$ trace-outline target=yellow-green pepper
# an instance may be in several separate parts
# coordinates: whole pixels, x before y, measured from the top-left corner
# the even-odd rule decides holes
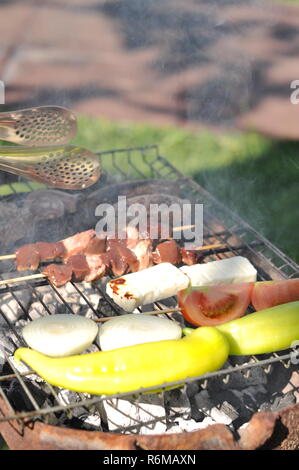
[[[195,330],[189,335],[177,340],[168,340],[136,345],[103,352],[98,352],[61,358],[51,358],[29,348],[20,348],[16,350],[15,355],[16,360],[22,360],[50,384],[78,392],[84,392],[92,394],[110,394],[130,392],[143,388],[158,386],[168,382],[183,380],[189,377],[195,377],[221,368],[228,356],[229,346],[225,337],[215,327],[202,327]]]
[[[230,355],[251,355],[269,353],[290,348],[294,342],[299,340],[299,301],[289,303],[280,305],[249,314],[236,320],[231,321],[218,326],[217,329],[225,335],[230,345]]]

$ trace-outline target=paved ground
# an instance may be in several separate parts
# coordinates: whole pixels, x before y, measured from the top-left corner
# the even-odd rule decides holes
[[[282,6],[277,3],[246,0],[163,0],[131,0],[127,2],[119,0],[0,0],[0,78],[6,85],[6,108],[14,109],[33,105],[52,104],[65,105],[83,113],[117,119],[195,127],[254,129],[276,137],[297,139],[299,135],[299,105],[290,103],[290,83],[299,77],[299,6]]]

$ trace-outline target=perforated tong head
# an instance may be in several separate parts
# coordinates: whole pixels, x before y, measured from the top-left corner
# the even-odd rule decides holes
[[[77,122],[75,114],[66,108],[57,106],[42,106],[40,107],[31,108],[20,110],[0,113],[0,140],[3,140],[14,143],[27,146],[35,146],[64,145],[71,141],[76,134],[77,130]]]

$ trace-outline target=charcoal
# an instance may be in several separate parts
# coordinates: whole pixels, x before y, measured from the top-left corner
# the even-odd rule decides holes
[[[32,321],[42,316],[46,316],[49,312],[53,314],[56,313],[56,305],[54,302],[50,303],[51,302],[45,303],[45,304],[47,308],[44,307],[41,302],[37,301],[38,302],[32,302],[31,307],[28,312],[28,315]]]
[[[229,424],[237,419],[240,421],[248,420],[253,413],[257,411],[260,405],[265,399],[267,395],[267,389],[262,385],[260,384],[240,389],[212,390],[210,387],[206,390],[202,390],[194,396],[194,401],[196,405],[195,410],[195,415],[192,410],[192,417],[197,420],[203,419],[203,416],[207,415],[213,418],[215,422],[222,422],[225,424]],[[226,402],[227,406],[223,406]]]
[[[164,394],[164,404],[166,412],[167,419],[168,425],[174,421],[175,421],[178,416],[184,419],[188,419],[191,418],[190,403],[186,392],[180,389],[173,389],[175,390],[166,391]]]
[[[200,422],[206,417],[206,413],[208,409],[209,410],[215,405],[208,391],[206,390],[199,390],[194,396],[190,396],[191,414],[192,418],[197,421]]]
[[[273,403],[266,402],[264,403],[260,406],[260,410],[270,410],[274,412],[275,412],[279,410],[292,405],[296,403],[296,397],[295,397],[293,392],[291,391],[276,397],[273,402]]]
[[[106,298],[101,297],[98,301],[97,310],[99,314],[100,317],[106,317],[115,316],[118,314],[116,310],[112,304],[105,299]]]
[[[235,371],[229,375],[227,383],[225,375],[210,378],[208,382],[207,389],[211,391],[212,394],[215,391],[236,389],[240,390],[249,386],[262,385],[266,385],[268,382],[268,376],[262,368],[258,367],[254,367],[239,371]]]
[[[0,325],[0,346],[1,348],[6,354],[8,356],[13,353],[16,348],[22,340],[21,336],[17,330],[15,330],[15,334],[10,328],[9,330],[8,325]]]
[[[83,406],[81,402],[92,397],[87,394],[80,394],[55,387],[55,397],[50,391],[54,389],[22,363],[17,363],[11,356],[9,360],[20,373],[31,372],[23,378],[39,406],[65,405],[64,410],[44,416],[43,420],[51,424],[80,429],[149,434],[191,432],[217,422],[236,428],[249,421],[256,411],[266,409],[275,411],[294,403],[296,390],[289,383],[295,366],[287,369],[280,363],[272,364],[268,374],[261,368],[256,366],[206,380],[206,388],[201,381],[188,384],[185,388],[169,390],[163,394],[150,394],[122,399],[108,399],[91,406]],[[56,241],[95,226],[97,221],[94,215],[95,207],[104,200],[111,203],[111,188],[115,197],[127,186],[127,196],[136,196],[144,194],[165,191],[166,184],[170,194],[186,197],[185,191],[179,194],[180,188],[178,182],[152,181],[120,183],[120,187],[102,187],[104,181],[102,176],[99,189],[88,189],[75,195],[52,190],[14,196],[0,204],[0,233],[1,253],[11,253],[22,244],[37,241]],[[55,291],[49,285],[14,291],[22,306],[10,292],[0,296],[0,308],[4,313],[0,317],[0,371],[3,364],[3,351],[10,357],[18,346],[23,345],[21,330],[28,321],[50,313],[73,313],[95,318],[94,308],[102,318],[126,313],[105,297],[105,283],[108,279],[104,278],[93,285],[89,283],[68,283]],[[10,401],[17,410],[32,410],[33,406],[18,379],[2,382]],[[223,368],[244,364],[248,357],[231,357]],[[2,271],[7,269],[6,277],[12,277],[15,266],[13,261],[2,261]],[[222,232],[223,226],[211,217],[207,231],[214,229]],[[13,373],[12,367],[7,360],[3,367],[3,375]],[[175,307],[175,298],[160,302],[161,306]],[[172,317],[183,326],[182,314],[174,313]],[[86,352],[99,350],[94,343]],[[153,310],[153,305],[144,307],[145,311]],[[267,359],[268,355],[262,355],[257,359]],[[146,191],[144,184],[151,185]],[[68,409],[68,404],[77,405]],[[43,195],[43,201],[36,196]],[[88,300],[83,299],[82,292]],[[211,206],[207,197],[207,205]],[[52,198],[49,205],[48,197]],[[8,320],[12,325],[9,329]]]
[[[287,369],[282,363],[278,362],[271,365],[271,370],[268,376],[267,389],[271,395],[275,393],[279,390],[283,390],[289,382],[293,372],[298,369],[298,365],[291,365]]]
[[[24,390],[20,382],[16,379],[12,379],[9,386],[7,390],[7,395],[8,399],[11,403],[14,409],[18,411],[29,411],[34,409],[34,406],[30,399],[28,395]],[[42,407],[47,403],[48,395],[44,392],[30,380],[24,378],[23,380],[38,406]]]
[[[81,424],[81,428],[92,431],[96,430],[97,431],[101,431],[103,430],[101,417],[97,414],[92,414],[86,413],[82,415],[79,418]]]
[[[183,418],[179,417],[177,417],[172,423],[168,424],[168,426],[165,432],[166,434],[169,433],[173,433],[190,432],[205,428],[211,424],[214,424],[215,422],[212,418],[208,417],[204,418],[201,422],[195,421],[195,420],[191,418],[187,420]]]
[[[239,415],[238,411],[233,407],[233,405],[226,401],[224,401],[221,406],[220,409],[220,410],[228,419],[230,421],[223,424],[229,424],[237,419]]]
[[[163,398],[160,394],[147,394],[141,396],[137,399],[132,398],[122,399],[111,399],[103,401],[103,405],[109,431],[127,432],[145,434],[160,434],[166,432],[166,417]]]
[[[5,318],[12,323],[18,322],[16,321],[24,315],[25,315],[32,301],[32,295],[30,290],[25,290],[25,289],[15,293],[14,296],[10,293],[5,294],[0,297],[0,308],[3,313],[5,317],[4,319],[2,314],[0,317],[0,325],[6,324]]]
[[[67,405],[73,403],[78,403],[78,405],[67,412],[67,415],[69,415],[76,418],[80,418],[82,416],[86,416],[86,410],[84,406],[79,405],[79,402],[83,400],[85,398],[90,398],[90,395],[86,394],[82,395],[82,396],[76,392],[64,389],[59,389],[58,393],[57,394],[59,404],[63,405]]]
[[[101,418],[97,415],[89,415],[87,412],[86,414],[79,417],[80,418],[73,416],[71,419],[67,418],[62,422],[62,425],[73,429],[78,429],[82,430],[82,429],[90,431],[103,431],[103,429],[101,423]]]
[[[243,404],[243,408],[244,407],[251,410],[253,414],[258,409],[260,405],[267,395],[267,389],[262,385],[258,385],[260,386],[250,386],[246,388],[239,391],[240,390],[234,390],[231,392],[235,394],[235,396],[239,397]]]
[[[34,373],[29,373],[32,369],[24,363],[25,362],[15,360],[14,356],[10,356],[8,357],[8,361],[10,364],[13,372],[15,370],[14,369],[21,374],[26,374],[26,379],[30,380],[34,383],[39,383],[40,385],[45,382],[44,381],[40,376]]]
[[[208,410],[212,409],[215,405],[215,400],[214,400],[212,395],[210,394],[208,390],[203,390],[196,394],[195,399],[196,404],[199,410],[207,411]]]

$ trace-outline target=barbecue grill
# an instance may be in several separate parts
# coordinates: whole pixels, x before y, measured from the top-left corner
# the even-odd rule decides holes
[[[70,298],[75,295],[87,316],[94,318],[124,313],[105,295],[105,280],[92,283],[69,283],[67,288],[56,288],[44,278],[4,285],[0,290],[0,299],[12,300],[21,313],[18,322],[13,320],[8,309],[0,306],[0,319],[6,332],[5,362],[0,382],[0,431],[11,449],[221,449],[298,448],[299,439],[297,433],[299,412],[298,397],[298,352],[294,349],[271,354],[229,359],[221,370],[200,377],[112,396],[96,396],[66,391],[48,384],[26,367],[20,368],[12,359],[13,350],[24,345],[19,325],[35,317],[21,296],[28,291],[33,298],[37,315],[47,315],[56,312],[77,313]],[[98,153],[105,173],[96,186],[127,180],[152,178],[175,181],[179,192],[193,203],[204,204],[204,244],[223,243],[227,248],[209,250],[205,262],[238,255],[246,256],[258,270],[258,280],[299,278],[299,266],[237,215],[233,213],[191,178],[182,174],[160,154],[157,145],[147,147],[115,150]],[[6,261],[2,279],[17,277],[13,261]],[[159,310],[177,306],[173,298],[155,303],[151,309]],[[18,196],[12,184],[10,200]],[[177,313],[173,317],[182,322],[181,316]],[[31,183],[23,181],[31,191]],[[94,185],[86,194],[96,189]]]

